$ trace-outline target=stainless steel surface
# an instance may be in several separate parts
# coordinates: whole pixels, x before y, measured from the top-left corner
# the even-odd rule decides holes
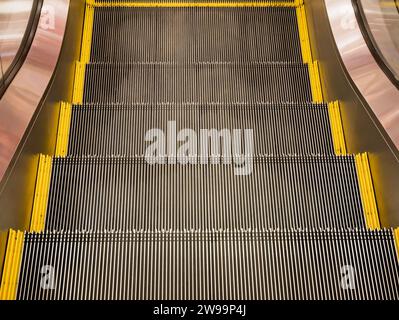
[[[48,86],[55,69],[61,49],[67,18],[69,4],[69,0],[45,0],[42,9],[42,15],[40,19],[38,29],[25,62],[4,95],[0,101],[0,180],[2,179],[23,137]]]
[[[379,51],[382,55],[387,65],[398,81],[399,81],[399,10],[394,0],[360,0],[361,6],[363,10],[367,26],[373,40]]]
[[[234,128],[239,129],[252,128],[254,139],[253,154],[260,155],[271,155],[319,154],[330,155],[334,154],[333,137],[329,134],[330,126],[328,108],[327,104],[310,104],[306,103],[288,105],[283,103],[263,104],[231,104],[227,108],[219,104],[170,104],[166,105],[158,104],[149,106],[145,104],[123,105],[73,105],[72,110],[72,118],[69,136],[68,155],[95,155],[99,156],[122,155],[129,156],[144,155],[148,144],[143,138],[150,129],[158,128],[167,132],[169,119],[179,119],[175,122],[177,132],[185,128],[190,128],[198,133],[202,129],[213,129]],[[130,123],[140,123],[141,125],[132,127]],[[197,144],[200,145],[200,137],[197,137]],[[284,134],[279,134],[284,127]],[[104,128],[103,123],[110,124]]]
[[[31,12],[34,0],[0,0],[0,48],[1,72],[5,73],[16,55],[24,36]]]
[[[61,231],[52,233],[26,234],[22,264],[17,298],[21,300],[37,300],[83,299],[100,300],[104,299],[165,300],[237,300],[397,300],[399,296],[399,265],[396,260],[395,243],[391,230],[368,231],[354,230],[334,231],[231,230],[147,231],[69,232]],[[53,266],[54,284],[52,291],[41,288],[43,265]],[[349,290],[343,286],[343,267],[351,267],[355,273],[355,285]]]
[[[75,62],[79,59],[84,15],[85,0],[75,0],[69,2],[68,17],[65,17],[67,23],[61,51],[53,77],[47,91],[28,126],[27,130],[18,147],[13,159],[0,183],[0,230],[6,230],[10,228],[21,230],[29,229],[37,169],[38,153],[50,154],[54,152],[58,123],[60,101],[71,101],[72,97]],[[45,19],[44,29],[51,26],[51,20]]]
[[[363,37],[356,18],[352,5],[351,0],[325,0],[328,15],[332,31],[340,54],[343,62],[351,78],[381,124],[398,150],[399,148],[399,92],[381,69],[371,53]]]
[[[366,102],[354,83],[342,60],[340,51],[354,41],[350,38],[342,42],[338,49],[336,42],[330,23],[331,23],[327,10],[326,2],[318,0],[306,0],[306,6],[313,57],[320,61],[322,83],[324,96],[326,101],[340,101],[344,131],[348,152],[354,154],[362,152],[368,152],[378,206],[380,220],[383,227],[399,227],[399,198],[397,194],[399,187],[399,151],[370,106]],[[352,6],[348,5],[349,16],[346,12],[345,6],[329,12],[341,28],[346,28],[350,32],[354,27],[352,22],[357,22],[353,18]],[[367,65],[362,67],[364,60],[363,56],[357,57],[353,54],[351,62],[358,63],[360,71],[367,70]],[[334,7],[335,1],[330,1],[330,9]],[[391,110],[395,110],[391,102]],[[359,36],[362,41],[359,32],[355,32]],[[368,80],[371,85],[373,80]],[[365,43],[363,49],[367,49]],[[350,54],[350,48],[347,49]]]
[[[354,157],[318,156],[256,156],[252,161],[252,173],[244,178],[235,174],[234,165],[226,164],[228,159],[224,157],[219,158],[220,164],[211,163],[210,157],[205,159],[208,164],[199,163],[199,158],[192,156],[190,160],[195,160],[196,164],[179,165],[161,164],[148,164],[146,157],[98,157],[94,156],[58,158],[53,159],[52,177],[46,216],[46,227],[47,231],[58,230],[170,230],[274,229],[279,228],[284,230],[297,229],[356,228],[361,229],[365,227],[364,216],[357,179]],[[185,158],[180,156],[177,162]]]

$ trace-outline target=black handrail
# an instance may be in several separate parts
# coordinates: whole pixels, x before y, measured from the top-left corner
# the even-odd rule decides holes
[[[0,70],[1,74],[0,81],[1,79],[0,86],[1,88],[4,84],[4,75],[3,64],[1,54],[0,56]]]
[[[0,83],[0,98],[2,97],[18,72],[22,66],[27,56],[31,46],[37,30],[41,15],[41,12],[44,0],[34,0],[32,8],[26,29],[22,40],[18,50],[12,62],[6,71],[5,69],[2,79]]]
[[[382,70],[392,83],[399,89],[399,81],[396,77],[394,73],[391,69],[383,54],[381,52],[368,25],[366,17],[364,13],[363,7],[359,0],[352,0],[352,3],[358,24],[367,45],[371,53],[378,64]],[[395,1],[395,4],[398,5],[398,2]]]

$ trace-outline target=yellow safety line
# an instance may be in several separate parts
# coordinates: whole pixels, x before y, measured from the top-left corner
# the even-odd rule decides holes
[[[303,63],[308,64],[310,81],[313,100],[316,103],[320,103],[324,102],[323,97],[321,81],[319,63],[318,61],[313,61],[309,32],[306,14],[306,10],[302,0],[296,0],[295,4],[298,26],[301,48]]]
[[[40,232],[44,230],[45,224],[45,220],[47,208],[49,191],[50,187],[51,178],[52,162],[52,157],[40,154],[39,159],[38,170],[35,189],[33,206],[31,219],[30,232]]]
[[[92,37],[93,30],[94,14],[94,8],[92,3],[87,1],[86,5],[84,21],[84,28],[83,32],[82,41],[81,54],[80,61],[84,63],[88,63],[90,60],[91,49]]]
[[[73,104],[81,104],[83,100],[85,74],[86,64],[78,61],[76,62],[75,75],[74,83],[73,98]]]
[[[310,81],[312,94],[313,98],[313,102],[317,103],[321,103],[324,101],[323,98],[321,83],[320,76],[319,65],[318,61],[315,61],[308,64]]]
[[[1,279],[0,294],[0,300],[14,300],[16,299],[18,283],[21,261],[22,259],[23,245],[24,233],[20,231],[9,230],[6,251],[5,260]]]
[[[335,153],[337,155],[346,155],[347,153],[346,146],[343,129],[340,111],[340,106],[338,101],[329,103],[328,107],[330,122],[333,141]]]
[[[118,1],[112,2],[103,2],[99,1],[94,3],[94,7],[145,7],[149,8],[156,7],[174,7],[178,8],[185,7],[296,7],[296,2],[283,2],[275,1],[253,2],[194,2],[122,2]]]
[[[380,224],[379,217],[375,195],[374,190],[369,162],[367,153],[363,153],[355,156],[356,168],[357,168],[358,178],[359,184],[363,207],[365,218],[366,225],[368,229],[373,230],[380,229]]]
[[[90,60],[91,49],[92,43],[92,38],[94,18],[94,0],[87,0],[86,3],[82,41],[80,61],[76,61],[73,92],[72,103],[75,104],[81,104],[83,101],[84,88],[85,74],[86,65]]]
[[[312,63],[313,61],[310,43],[309,33],[308,28],[305,7],[303,4],[300,4],[296,7],[296,11],[298,26],[300,40],[302,56],[304,64],[305,63]]]
[[[399,263],[399,228],[397,228],[393,230],[393,232],[396,248],[398,261]]]
[[[56,145],[55,154],[56,157],[64,157],[67,155],[69,135],[70,126],[71,120],[72,108],[71,104],[64,102],[60,102],[60,111],[58,128]]]

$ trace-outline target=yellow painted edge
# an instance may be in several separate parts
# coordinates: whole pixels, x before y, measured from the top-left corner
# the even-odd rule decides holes
[[[340,140],[341,155],[346,155],[347,153],[346,143],[345,138],[343,127],[342,118],[341,116],[340,105],[338,101],[337,100],[334,104],[335,108],[335,117],[337,125],[338,134],[339,142]]]
[[[366,172],[366,178],[368,194],[370,199],[371,209],[372,214],[371,216],[371,220],[373,225],[373,229],[381,229],[379,216],[376,199],[374,187],[372,178],[370,165],[367,153],[363,153],[363,160]]]
[[[315,82],[317,93],[317,102],[319,102],[320,103],[324,101],[323,98],[321,81],[320,72],[319,63],[317,60],[313,62],[314,68],[314,72]]]
[[[306,10],[302,0],[296,0],[295,3],[298,26],[301,48],[303,63],[308,64],[310,81],[313,100],[313,102],[318,103],[323,103],[323,97],[321,80],[319,63],[317,60],[313,61],[309,32],[306,14]]]
[[[45,222],[48,200],[51,179],[52,161],[52,156],[39,155],[39,160],[37,177],[35,189],[31,219],[30,232],[39,232],[43,231],[45,226]]]
[[[342,119],[341,119],[339,102],[335,101],[328,104],[328,110],[330,122],[333,141],[335,154],[338,155],[347,155],[346,145],[344,135],[342,124]]]
[[[65,102],[60,102],[60,111],[58,129],[57,134],[57,138],[55,154],[56,157],[65,157],[67,154],[69,138],[70,124],[71,123],[72,105]]]
[[[15,300],[17,295],[18,282],[21,262],[22,258],[24,233],[20,231],[15,231],[10,229],[8,235],[6,253],[2,276],[1,278],[0,295],[0,300]]]
[[[45,163],[44,174],[45,172],[45,180],[44,187],[42,191],[42,206],[38,222],[38,230],[43,231],[45,227],[45,225],[47,209],[49,194],[51,181],[52,165],[52,157],[50,156],[46,156]]]
[[[85,74],[86,64],[78,61],[76,61],[75,74],[74,80],[73,99],[72,99],[73,104],[81,104],[83,100],[84,86]]]
[[[55,152],[55,157],[60,156],[61,150],[62,150],[64,125],[64,118],[65,110],[61,101],[60,106],[59,118],[58,122],[57,135],[56,145]]]
[[[88,63],[90,60],[91,51],[92,37],[93,30],[94,14],[94,9],[93,5],[89,3],[86,3],[85,15],[84,20],[84,27],[83,31],[82,44],[80,61],[83,63]]]
[[[9,280],[10,270],[12,266],[12,262],[14,249],[14,241],[12,240],[14,237],[15,231],[11,230],[9,230],[6,249],[5,262],[3,266],[3,270],[2,274],[0,290],[0,300],[8,300]]]
[[[309,33],[308,30],[306,14],[305,7],[303,4],[296,6],[296,11],[300,41],[302,56],[304,64],[305,63],[312,63],[313,61],[310,43]]]
[[[320,76],[319,65],[318,61],[314,61],[313,63],[308,63],[310,82],[313,100],[314,103],[322,103],[323,101],[323,96],[322,92]]]
[[[393,232],[396,248],[398,261],[399,263],[399,228],[397,228],[393,230]]]
[[[260,2],[201,2],[121,2],[117,1],[113,2],[103,2],[99,1],[94,3],[94,7],[297,7],[297,1],[291,2],[268,1]]]
[[[355,160],[361,196],[365,218],[366,225],[368,229],[372,230],[376,230],[380,229],[380,224],[377,206],[374,190],[370,168],[367,153],[363,153],[355,156]]]
[[[357,159],[356,157],[357,163],[357,170],[358,174],[360,191],[363,204],[363,211],[364,211],[366,227],[369,229],[374,229],[373,226],[371,218],[371,209],[370,198],[369,200],[367,189],[366,174],[362,155],[357,155]]]

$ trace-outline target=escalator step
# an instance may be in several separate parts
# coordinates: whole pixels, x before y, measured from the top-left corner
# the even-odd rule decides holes
[[[220,62],[231,61],[241,62],[256,61],[285,61],[302,62],[296,11],[295,7],[269,7],[227,8],[128,8],[96,8],[94,19],[91,62],[205,62],[216,61]]]
[[[46,230],[129,230],[133,229],[166,230],[203,229],[292,228],[364,228],[365,225],[354,157],[350,156],[341,157],[329,156],[281,157],[263,156],[252,159],[252,171],[247,176],[237,176],[236,164],[223,164],[225,159],[219,159],[219,164],[203,164],[202,159],[195,164],[149,164],[144,157],[123,158],[71,157],[54,159],[46,219]],[[246,159],[246,165],[251,164],[250,159]]]
[[[167,134],[168,122],[175,121],[177,132],[186,128],[194,130],[197,136],[197,145],[200,146],[200,129],[229,129],[230,134],[236,129],[252,129],[254,141],[253,155],[272,154],[276,155],[311,154],[334,154],[334,151],[330,127],[328,109],[327,105],[289,104],[249,104],[232,105],[210,104],[206,105],[190,104],[138,104],[134,105],[76,105],[72,107],[72,115],[68,155],[96,155],[100,156],[119,155],[129,156],[144,155],[149,142],[145,141],[146,131],[157,127]]]
[[[186,299],[200,300],[227,299],[343,299],[390,299],[399,300],[399,270],[392,230],[370,231],[349,231],[233,231],[139,232],[61,233],[25,234],[24,252],[17,299]],[[53,289],[43,288],[43,273],[52,276],[45,284]]]
[[[146,3],[169,3],[173,4],[180,3],[197,3],[195,2],[202,3],[232,3],[236,4],[239,3],[250,3],[248,4],[257,3],[264,4],[275,5],[280,3],[290,5],[294,5],[297,0],[239,0],[241,1],[233,0],[203,0],[199,1],[187,0],[182,0],[178,1],[172,0],[156,0],[158,1],[150,0],[95,0],[97,7],[99,3],[103,5],[104,4],[111,5],[111,3],[113,7],[120,7],[120,4],[131,3],[137,3],[141,4]]]
[[[179,103],[183,102],[214,103],[232,103],[293,102],[312,102],[308,65],[304,64],[278,63],[251,63],[247,64],[231,63],[202,63],[183,65],[185,64],[159,63],[139,63],[119,64],[95,63],[86,65],[86,72],[83,102],[88,103]]]

